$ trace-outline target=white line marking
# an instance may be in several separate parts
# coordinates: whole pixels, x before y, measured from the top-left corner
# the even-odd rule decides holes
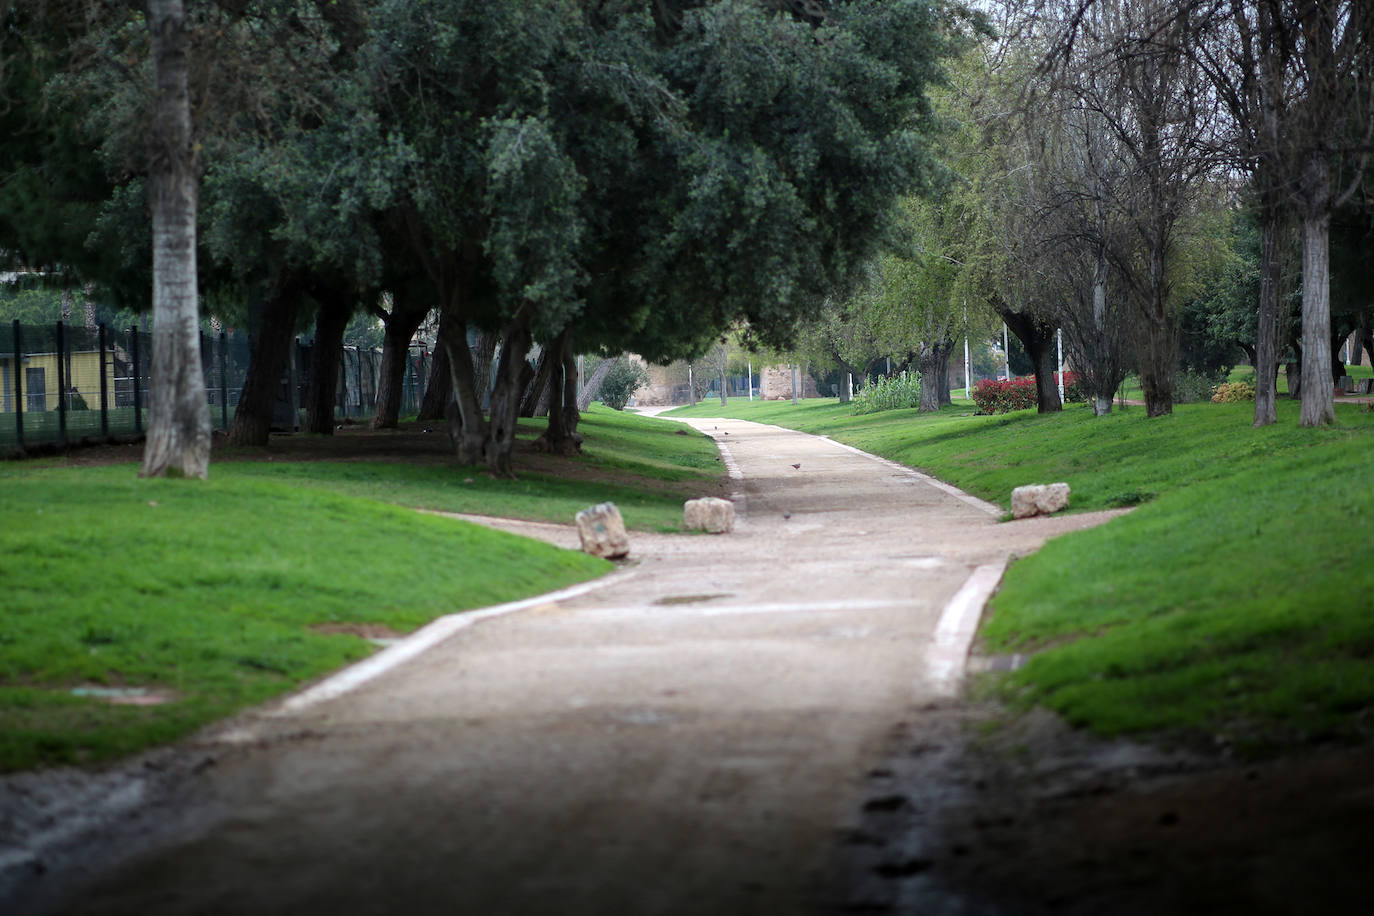
[[[926,653],[926,685],[939,696],[955,696],[964,674],[968,652],[978,626],[984,606],[998,586],[1007,567],[1007,560],[977,567],[945,607]]]
[[[288,698],[267,715],[276,717],[297,713],[309,707],[345,694],[412,659],[462,630],[479,622],[538,605],[568,600],[605,586],[620,582],[639,571],[627,570],[557,591],[517,601],[482,609],[457,613],[438,618],[397,643],[303,691]]]

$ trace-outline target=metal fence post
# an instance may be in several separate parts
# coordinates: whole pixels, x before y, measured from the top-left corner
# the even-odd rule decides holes
[[[221,330],[220,337],[220,388],[221,410],[221,428],[227,432],[229,425],[227,406],[227,364],[228,360],[227,337],[225,332]]]
[[[19,320],[15,319],[13,323],[14,371],[15,423],[16,439],[18,448],[24,449],[23,419],[24,407],[23,377],[24,371],[22,363],[22,329]]]
[[[134,326],[129,329],[131,340],[130,352],[132,361],[132,372],[135,434],[142,433],[142,419],[141,415],[142,403],[142,393],[140,381],[139,353],[140,349],[138,328]]]
[[[107,347],[107,331],[106,326],[103,322],[98,325],[99,364],[100,384],[100,412],[101,436],[109,436],[108,413]]]
[[[66,344],[65,326],[63,321],[59,320],[56,324],[56,348],[58,403],[58,446],[65,448],[67,440],[67,392],[69,381],[66,376],[65,358]]]

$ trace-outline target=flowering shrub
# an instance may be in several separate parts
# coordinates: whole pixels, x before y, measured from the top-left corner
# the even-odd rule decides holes
[[[972,394],[975,404],[981,413],[1000,413],[1036,407],[1038,398],[1036,385],[1034,377],[1026,376],[1007,380],[993,379],[981,380],[975,384]],[[1081,378],[1075,373],[1065,371],[1063,380],[1065,385],[1064,400],[1069,403],[1086,401],[1086,396]]]
[[[1255,390],[1254,386],[1245,382],[1229,382],[1216,386],[1211,400],[1215,403],[1234,403],[1246,401],[1253,401],[1255,397]]]
[[[854,398],[854,413],[864,414],[896,409],[919,407],[921,390],[919,373],[912,372],[889,378],[880,378],[875,382],[866,386]]]

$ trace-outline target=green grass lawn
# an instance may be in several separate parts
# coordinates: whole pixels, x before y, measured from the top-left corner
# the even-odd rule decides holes
[[[1043,417],[1030,412],[978,418],[959,405],[928,417],[907,410],[857,417],[834,401],[732,404],[728,414],[824,434],[918,468],[1004,507],[1015,484],[1064,480],[1072,485],[1074,510],[1142,504],[1136,511],[1103,527],[1061,538],[1011,568],[980,633],[987,651],[1034,653],[1024,670],[994,679],[1001,694],[1017,703],[1044,703],[1076,725],[1104,734],[1157,732],[1178,740],[1224,743],[1246,752],[1264,753],[1312,740],[1362,740],[1374,731],[1374,412],[1342,407],[1337,427],[1317,430],[1298,429],[1298,404],[1281,398],[1277,426],[1252,429],[1252,405],[1181,405],[1172,416],[1149,421],[1140,407],[1097,418],[1081,406]],[[719,403],[692,409],[698,415],[722,414]]]
[[[134,465],[68,466],[60,459],[0,464],[0,772],[58,763],[103,761],[175,738],[215,719],[285,692],[374,651],[374,645],[349,631],[365,624],[404,634],[443,614],[526,597],[598,576],[612,567],[604,561],[458,521],[412,511],[417,506],[563,521],[591,503],[613,498],[642,527],[675,528],[681,521],[681,496],[676,490],[720,479],[715,446],[706,436],[676,434],[683,426],[596,409],[583,420],[587,455],[564,463],[565,479],[545,472],[503,482],[455,465],[335,461],[227,461],[212,464],[209,481],[139,480]],[[171,701],[157,706],[114,705],[87,691],[132,687],[166,695]]]

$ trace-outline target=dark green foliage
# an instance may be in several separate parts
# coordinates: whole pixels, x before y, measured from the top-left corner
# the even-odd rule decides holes
[[[634,391],[649,382],[649,374],[642,364],[625,356],[619,356],[611,369],[602,382],[597,397],[604,405],[615,410],[623,410]]]

